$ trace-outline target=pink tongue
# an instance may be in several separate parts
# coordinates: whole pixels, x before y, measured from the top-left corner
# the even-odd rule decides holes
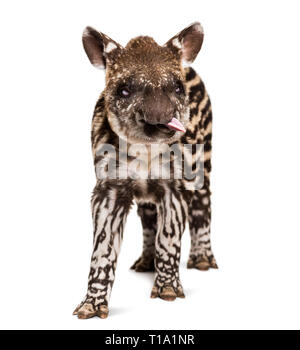
[[[173,117],[171,121],[165,125],[170,129],[182,132],[186,132],[186,130],[182,124],[179,120]]]

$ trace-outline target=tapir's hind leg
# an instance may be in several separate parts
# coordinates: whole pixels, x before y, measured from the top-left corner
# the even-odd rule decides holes
[[[151,203],[142,203],[138,205],[138,214],[141,219],[143,230],[143,250],[141,255],[139,259],[135,262],[131,268],[132,269],[138,272],[154,271],[155,242],[155,238],[157,230],[157,212],[156,205]]]
[[[209,187],[205,186],[202,189],[195,191],[194,195],[189,207],[189,223],[191,239],[191,246],[188,264],[188,268],[195,268],[201,270],[207,270],[210,268],[218,268],[217,264],[211,249],[210,230],[211,218],[210,195]]]

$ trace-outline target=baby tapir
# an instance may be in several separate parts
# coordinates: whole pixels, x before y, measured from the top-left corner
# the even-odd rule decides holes
[[[142,254],[132,267],[136,271],[155,271],[154,280],[151,297],[167,300],[185,297],[179,276],[181,238],[188,219],[191,236],[191,248],[187,267],[202,270],[218,267],[211,249],[210,236],[211,211],[210,206],[210,189],[212,118],[211,103],[203,83],[194,70],[186,65],[194,61],[202,45],[203,39],[203,31],[200,23],[194,23],[173,37],[164,45],[160,47],[151,37],[141,36],[133,39],[124,47],[102,33],[90,27],[86,28],[83,34],[83,45],[89,59],[94,66],[106,70],[106,86],[96,105],[92,125],[92,146],[97,179],[91,202],[94,227],[94,240],[87,294],[83,301],[74,312],[79,318],[89,318],[95,316],[105,318],[108,314],[108,303],[114,281],[115,271],[126,218],[134,200],[137,204],[143,228],[144,241]],[[184,173],[181,178],[176,171],[174,152],[166,163],[170,166],[169,176],[150,170],[150,164],[155,157],[151,152],[153,145],[176,146],[189,161],[192,171],[196,171],[197,160],[201,160],[203,177],[200,186],[196,184],[195,177],[189,177]],[[136,176],[129,165],[138,159],[138,154],[146,155],[136,168],[142,167],[146,177]],[[120,141],[126,143],[121,153]],[[136,145],[135,152],[129,149]],[[183,151],[185,145],[192,146]],[[116,163],[111,166],[111,159]],[[163,163],[161,156],[159,164]]]

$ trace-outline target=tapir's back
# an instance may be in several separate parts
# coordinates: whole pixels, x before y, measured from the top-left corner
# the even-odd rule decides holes
[[[186,88],[186,92],[189,96],[190,118],[190,122],[185,133],[180,140],[182,144],[203,144],[204,146],[205,176],[208,176],[211,168],[211,150],[212,128],[212,112],[210,99],[207,93],[205,86],[200,77],[192,67],[185,68]]]

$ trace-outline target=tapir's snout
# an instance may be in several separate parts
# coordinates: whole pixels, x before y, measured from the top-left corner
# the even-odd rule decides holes
[[[142,106],[143,117],[146,123],[153,125],[160,124],[166,124],[174,117],[175,111],[175,107],[168,95],[161,91],[157,89],[157,90],[146,91],[143,101],[143,108]]]
[[[175,117],[176,113],[175,107],[168,95],[162,91],[158,90],[153,90],[145,93],[144,100],[143,98],[142,116],[144,120],[147,124],[154,125],[164,125],[173,130],[184,132],[186,131],[184,127],[180,121]]]

